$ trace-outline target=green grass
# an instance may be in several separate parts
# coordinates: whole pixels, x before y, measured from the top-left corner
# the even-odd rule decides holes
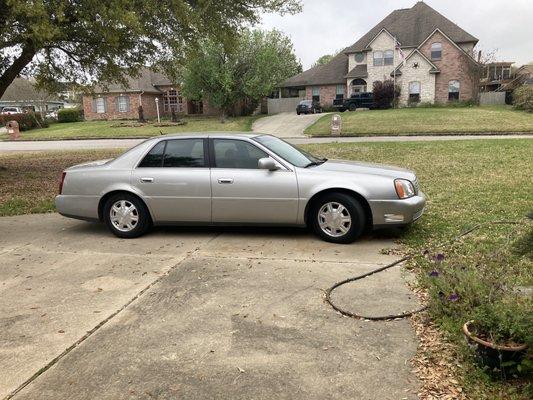
[[[454,107],[414,108],[362,111],[340,113],[342,120],[342,134],[359,136],[378,135],[406,135],[429,134],[462,133],[494,133],[517,132],[533,132],[533,114],[522,111],[517,111],[508,106],[486,106],[484,107]],[[319,136],[330,135],[331,114],[321,118],[305,130],[305,134],[312,136]]]
[[[187,123],[184,125],[177,125],[160,127],[156,126],[152,123],[148,123],[141,126],[117,126],[123,124],[138,124],[134,121],[90,121],[70,123],[56,123],[52,124],[47,128],[38,129],[22,132],[21,135],[23,140],[47,140],[103,138],[147,137],[159,135],[161,131],[165,134],[187,132],[224,131],[251,131],[252,123],[259,117],[255,116],[247,116],[243,117],[228,118],[225,123],[220,123],[219,117],[187,117],[184,119]],[[8,134],[0,134],[0,140],[5,140],[9,139]]]

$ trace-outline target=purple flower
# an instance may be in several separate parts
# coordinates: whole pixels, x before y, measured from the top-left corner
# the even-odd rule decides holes
[[[456,294],[454,293],[448,296],[448,301],[453,302],[455,302],[459,300],[459,296]]]
[[[434,260],[439,263],[443,261],[445,257],[443,253],[439,253],[434,256]]]
[[[430,272],[429,275],[431,277],[437,277],[439,276],[439,272],[435,270],[434,270]]]

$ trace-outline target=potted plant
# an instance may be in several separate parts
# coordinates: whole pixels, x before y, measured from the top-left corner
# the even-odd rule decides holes
[[[465,323],[462,328],[469,345],[475,352],[476,360],[490,372],[505,378],[516,375],[523,370],[528,360],[525,360],[532,337],[531,327],[533,326],[533,318],[530,311],[531,301],[517,295],[513,295],[495,302],[487,302],[478,306],[472,313],[473,319]]]

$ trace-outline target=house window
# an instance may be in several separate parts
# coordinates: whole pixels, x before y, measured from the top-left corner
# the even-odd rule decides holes
[[[394,59],[394,54],[393,50],[388,50],[384,52],[384,65],[393,65]]]
[[[354,58],[356,63],[362,63],[364,60],[364,54],[361,52],[357,52],[359,53],[355,53]]]
[[[409,83],[409,103],[416,103],[420,102],[420,96],[421,86],[420,82],[416,81],[414,81]]]
[[[431,59],[434,60],[440,60],[442,56],[442,44],[438,42],[437,43],[433,43],[431,46]]]
[[[183,106],[183,98],[177,90],[172,89],[167,91],[163,95],[163,104],[164,112],[170,113],[171,111],[178,112],[183,109],[182,104]]]
[[[344,97],[345,90],[345,86],[343,85],[337,85],[336,88],[336,99],[343,99]]]
[[[107,106],[106,102],[106,98],[102,97],[99,97],[95,99],[95,109],[96,113],[100,113],[101,114],[106,112]]]
[[[130,110],[130,97],[128,96],[118,96],[117,99],[117,111],[122,113],[129,112]]]
[[[460,82],[457,80],[452,80],[449,82],[448,99],[450,101],[454,101],[459,100],[460,86]]]
[[[318,86],[314,86],[312,89],[312,100],[315,102],[319,102],[320,100],[320,88]]]
[[[376,66],[382,66],[383,64],[383,52],[381,51],[375,51],[373,54],[373,65]]]

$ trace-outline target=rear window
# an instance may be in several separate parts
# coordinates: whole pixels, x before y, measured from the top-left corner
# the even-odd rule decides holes
[[[141,168],[162,167],[172,168],[197,167],[205,167],[204,144],[204,139],[178,139],[172,140],[162,141],[155,145],[137,167]]]
[[[298,104],[303,105],[310,105],[313,103],[309,100],[304,100],[306,101],[302,101]]]

